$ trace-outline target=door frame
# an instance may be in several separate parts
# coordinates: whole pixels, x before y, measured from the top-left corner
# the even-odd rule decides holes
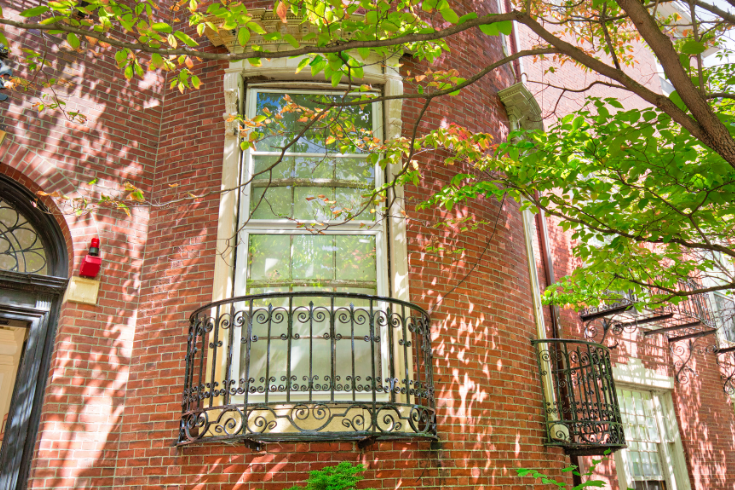
[[[29,322],[29,333],[23,358],[18,370],[7,420],[5,434],[0,453],[0,490],[25,490],[27,483],[42,411],[44,394],[63,295],[69,279],[47,276],[37,276],[0,271],[0,289],[8,289],[26,293],[27,297],[35,302],[35,306],[0,304],[0,318]]]
[[[24,305],[0,303],[0,317],[17,319],[31,323],[26,352],[18,369],[6,426],[6,432],[0,452],[0,490],[26,490],[43,404],[43,400],[63,298],[69,279],[67,244],[63,233],[51,210],[38,200],[36,195],[6,175],[0,175],[0,196],[28,221],[35,230],[43,245],[47,262],[47,275],[0,270],[0,289],[15,291]]]

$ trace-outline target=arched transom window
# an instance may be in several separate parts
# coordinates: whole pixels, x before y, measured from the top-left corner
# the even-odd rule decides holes
[[[38,232],[18,209],[9,202],[0,197],[0,270],[23,273],[47,274],[47,255]]]

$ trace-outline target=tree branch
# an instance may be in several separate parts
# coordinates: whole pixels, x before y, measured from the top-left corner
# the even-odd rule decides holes
[[[130,50],[165,55],[195,55],[200,58],[208,60],[222,60],[235,61],[253,58],[262,59],[286,58],[309,54],[321,54],[336,53],[361,48],[374,48],[396,46],[404,44],[439,40],[481,25],[485,25],[505,21],[517,20],[524,13],[513,11],[505,14],[489,14],[436,32],[424,34],[408,34],[401,37],[368,41],[352,41],[331,43],[326,46],[306,46],[296,49],[275,52],[249,51],[242,53],[216,53],[180,48],[154,48],[145,44],[126,42],[96,31],[82,29],[59,22],[50,24],[30,23],[5,19],[0,19],[0,25],[6,25],[25,30],[56,31],[63,31],[93,38],[116,47]]]
[[[707,102],[706,98],[695,86],[679,61],[679,54],[675,49],[670,38],[663,33],[655,20],[638,0],[619,0],[618,4],[628,15],[638,31],[661,63],[668,78],[676,90],[681,99],[690,111],[694,119],[686,116],[679,121],[680,110],[672,112],[668,109],[663,110],[677,122],[686,128],[706,145],[722,156],[735,169],[735,143],[728,130],[715,114]]]

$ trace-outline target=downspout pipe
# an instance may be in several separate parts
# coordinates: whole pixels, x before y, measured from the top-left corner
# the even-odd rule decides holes
[[[537,229],[543,264],[546,284],[548,286],[556,282],[549,242],[548,226],[545,218],[545,214],[542,209],[538,208],[538,212],[536,218]],[[551,336],[554,338],[561,338],[561,331],[559,319],[559,309],[555,304],[549,304],[551,324]],[[539,198],[539,194],[537,191],[534,197]]]

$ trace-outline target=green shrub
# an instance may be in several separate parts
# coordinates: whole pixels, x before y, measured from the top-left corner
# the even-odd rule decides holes
[[[337,466],[331,467],[326,467],[320,470],[311,471],[304,487],[298,486],[291,487],[289,490],[355,490],[357,484],[365,478],[361,474],[366,468],[361,464],[353,466],[350,462],[341,462]]]
[[[542,484],[554,485],[558,488],[571,488],[571,490],[581,490],[585,488],[594,487],[600,488],[605,487],[605,482],[601,480],[588,480],[578,485],[574,486],[554,480],[534,469],[518,468],[516,471],[519,477],[530,476],[537,479],[541,479]],[[591,464],[586,472],[581,474],[577,471],[578,467],[574,465],[569,466],[561,470],[563,473],[570,472],[577,476],[589,478],[594,472],[597,465],[609,459],[608,457],[611,452],[608,448],[604,453],[606,457],[602,459],[593,459]]]

